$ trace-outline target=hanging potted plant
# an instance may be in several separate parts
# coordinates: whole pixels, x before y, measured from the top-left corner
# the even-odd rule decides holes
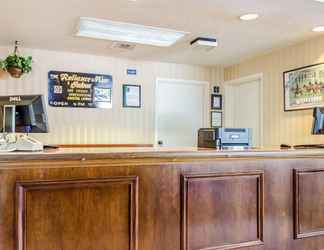
[[[24,57],[18,54],[18,41],[15,42],[15,47],[14,52],[13,54],[8,56],[4,61],[6,70],[11,76],[15,78],[19,78],[24,74],[31,72],[32,68],[32,56]]]
[[[0,79],[4,79],[5,78],[7,74],[6,69],[6,62],[2,60],[0,60]]]

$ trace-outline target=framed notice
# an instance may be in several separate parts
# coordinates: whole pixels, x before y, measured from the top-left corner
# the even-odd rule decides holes
[[[212,111],[211,114],[211,127],[213,128],[217,128],[222,127],[222,112],[214,111]]]
[[[317,64],[313,65],[288,71],[283,73],[284,97],[284,110],[289,111],[305,109],[311,109],[317,107],[324,107],[324,64]]]
[[[222,109],[222,95],[216,94],[212,94],[211,97],[211,109],[215,109],[220,110]]]
[[[127,84],[123,85],[123,107],[130,108],[141,108],[141,86],[139,85],[130,85]]]
[[[50,71],[48,74],[48,97],[49,105],[55,107],[87,108],[112,108],[112,87],[113,81],[111,75],[83,73],[70,72],[54,71]]]

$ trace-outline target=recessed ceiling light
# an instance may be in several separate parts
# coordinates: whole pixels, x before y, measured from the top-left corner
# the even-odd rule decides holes
[[[240,19],[244,21],[248,21],[255,20],[258,18],[259,18],[259,14],[254,13],[250,13],[248,14],[247,14],[240,16]]]
[[[148,45],[167,47],[172,45],[189,33],[186,32],[178,31],[174,30],[159,28],[128,23],[118,22],[106,20],[85,17],[81,17],[78,29],[77,36],[106,40],[127,42]]]
[[[313,28],[313,31],[316,32],[324,32],[324,26],[320,26]]]

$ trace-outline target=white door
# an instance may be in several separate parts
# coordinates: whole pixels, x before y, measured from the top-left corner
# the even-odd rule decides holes
[[[207,123],[208,83],[202,82],[181,81],[173,80],[158,80],[156,86],[156,144],[163,144],[159,146],[176,147],[174,146],[185,147],[193,147],[197,146],[197,134],[199,128],[205,127]]]
[[[254,147],[260,147],[261,145],[262,134],[261,133],[261,114],[262,110],[261,103],[261,79],[253,79],[253,80],[241,82],[237,82],[230,84],[225,84],[225,127],[244,128],[252,128],[252,143]]]

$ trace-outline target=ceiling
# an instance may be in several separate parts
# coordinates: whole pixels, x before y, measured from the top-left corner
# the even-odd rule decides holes
[[[240,62],[241,60],[308,39],[320,34],[311,31],[315,26],[324,25],[324,4],[309,0],[139,0],[135,1],[121,0],[36,0],[26,1],[0,0],[0,45],[12,45],[14,40],[22,41],[24,47],[67,51],[108,56],[116,56],[139,60],[149,60],[204,65],[228,65]],[[80,16],[92,17],[172,29],[189,32],[191,33],[172,47],[165,48],[137,45],[135,49],[130,51],[111,48],[111,42],[107,41],[74,37],[78,20]],[[193,50],[189,45],[190,41],[199,36],[209,36],[216,37],[219,41],[219,47],[210,52]],[[260,18],[254,21],[246,22],[240,21],[238,17],[244,13],[260,13]]]

